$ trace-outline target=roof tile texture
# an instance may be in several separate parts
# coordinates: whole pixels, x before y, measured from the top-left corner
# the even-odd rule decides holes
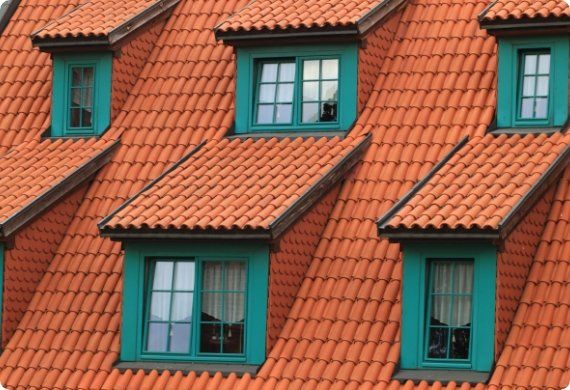
[[[127,0],[123,1],[101,0],[87,0],[69,12],[54,20],[53,19],[38,31],[34,33],[35,37],[42,39],[67,38],[79,38],[102,37],[107,36],[110,32],[119,27],[149,7],[157,2],[157,0]]]
[[[204,230],[259,229],[268,230],[276,220],[280,216],[325,175],[331,172],[333,168],[357,146],[359,140],[321,137],[298,138],[225,139],[209,141],[175,169],[155,183],[111,217],[104,226],[115,229],[165,229]]]
[[[77,210],[87,189],[87,185],[82,185],[36,219],[15,234],[13,246],[8,246],[4,253],[4,282],[2,324],[2,345],[5,346],[19,323],[33,296],[36,288],[52,260],[73,216]]]
[[[386,224],[386,228],[427,229],[456,229],[461,228],[498,229],[503,220],[522,198],[538,181],[552,164],[570,146],[570,134],[555,133],[551,135],[496,135],[490,134],[482,138],[477,137],[471,140],[448,160]]]
[[[91,139],[87,140],[59,140],[46,139],[42,141],[31,141],[19,145],[0,157],[0,225],[27,206],[47,191],[54,187],[71,174],[98,154],[110,147],[112,143],[106,140]]]
[[[222,32],[234,31],[279,30],[307,28],[342,27],[354,25],[364,16],[384,0],[261,0],[254,0],[218,26],[218,30]]]
[[[483,20],[488,21],[515,20],[553,18],[570,18],[570,4],[564,0],[496,0],[483,16]]]

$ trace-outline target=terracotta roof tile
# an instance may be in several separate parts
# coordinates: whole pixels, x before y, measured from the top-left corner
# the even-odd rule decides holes
[[[495,0],[481,16],[481,20],[488,22],[490,21],[513,20],[530,20],[552,18],[570,18],[570,4],[564,0]]]
[[[6,225],[25,209],[30,207],[36,200],[60,187],[65,180],[79,173],[84,176],[80,178],[80,182],[88,178],[88,175],[94,173],[91,167],[88,172],[81,169],[87,166],[97,157],[107,155],[115,143],[107,140],[54,140],[49,139],[42,141],[32,141],[18,145],[0,157],[0,223],[4,235],[12,233],[14,228]],[[101,167],[108,159],[94,164]],[[66,188],[63,192],[67,192],[72,188]]]
[[[175,168],[128,202],[99,225],[103,230],[112,235],[114,230],[146,229],[173,230],[271,230],[279,218],[308,194],[311,189],[333,173],[334,168],[345,169],[351,156],[362,151],[365,139],[315,138],[295,138],[227,139],[210,141],[186,158]]]
[[[64,15],[50,22],[32,34],[32,38],[41,40],[67,38],[85,38],[106,37],[114,31],[120,28],[130,29],[128,23],[134,18],[160,2],[156,0],[134,0],[120,1],[98,0],[89,0],[82,3]]]
[[[278,0],[254,0],[249,4],[237,12],[217,27],[219,32],[238,31],[280,30],[308,28],[342,27],[355,26],[359,20],[376,7],[387,0]]]
[[[505,223],[506,218],[521,204],[527,194],[547,176],[556,165],[565,164],[570,151],[570,134],[555,133],[551,135],[487,135],[481,138],[474,138],[462,147],[425,182],[418,186],[404,204],[399,204],[384,216],[379,223],[380,229],[388,234],[393,230],[412,229],[481,229],[499,230]]]

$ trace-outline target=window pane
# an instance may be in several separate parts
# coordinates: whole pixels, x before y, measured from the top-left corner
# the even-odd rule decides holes
[[[290,104],[278,104],[276,107],[276,114],[275,123],[290,123],[292,118],[292,105]]]
[[[550,54],[542,54],[539,56],[538,69],[538,73],[541,74],[549,74],[550,72]]]
[[[303,64],[303,79],[306,80],[318,80],[319,78],[319,71],[320,61],[318,60],[306,60]]]
[[[451,337],[451,351],[450,358],[455,359],[469,359],[469,349],[470,333],[470,329],[453,329]]]
[[[93,103],[93,88],[85,88],[83,89],[82,90],[82,105],[85,107],[92,107]]]
[[[295,64],[293,63],[282,63],[281,65],[280,63],[279,77],[279,81],[282,82],[290,82],[294,81],[295,75]]]
[[[222,333],[222,324],[202,324],[200,328],[200,352],[207,353],[221,353]]]
[[[169,326],[167,323],[150,323],[148,327],[147,350],[153,352],[163,352],[167,351],[168,334]]]
[[[183,353],[188,353],[190,348],[189,347],[190,342],[191,324],[187,324],[173,323],[171,328],[170,337],[170,352]]]
[[[303,85],[303,101],[318,101],[319,93],[319,83],[317,82],[304,82]]]
[[[274,107],[273,105],[259,105],[258,108],[257,123],[262,124],[268,124],[273,123],[273,119]]]
[[[320,121],[323,122],[333,122],[337,120],[337,104],[335,103],[330,102],[326,102],[321,104],[321,112]]]
[[[453,268],[451,262],[445,263],[433,263],[431,269],[433,276],[433,293],[447,293],[451,292],[451,276]]]
[[[90,108],[84,108],[82,111],[82,127],[91,127],[92,125],[92,109]]]
[[[338,60],[336,59],[331,59],[327,60],[323,60],[322,63],[322,78],[325,79],[338,79]]]
[[[82,77],[83,71],[82,73],[82,68],[78,67],[73,67],[71,71],[72,75],[71,76],[71,85],[72,87],[81,86],[82,84]]]
[[[275,84],[262,84],[261,86],[260,84],[259,101],[261,103],[273,103],[275,100],[275,88],[276,88]]]
[[[261,81],[264,82],[276,82],[277,80],[277,72],[278,64],[276,63],[266,63],[262,65],[262,70]]]
[[[85,67],[84,66],[83,71],[82,85],[88,87],[92,87],[94,83],[94,71],[93,67]]]
[[[455,292],[463,294],[472,294],[473,278],[473,263],[459,263],[455,265],[454,288]]]
[[[192,319],[193,293],[174,293],[173,296],[172,308],[172,312],[171,321],[185,321],[190,322]]]
[[[470,326],[471,318],[471,296],[458,296],[454,298],[453,312],[452,319],[450,324],[453,326]]]
[[[73,127],[80,127],[81,125],[81,109],[77,108],[71,108],[70,113],[70,126]]]
[[[194,262],[188,261],[178,262],[176,264],[174,287],[175,290],[185,290],[190,291],[194,290],[195,270],[195,266]]]
[[[82,90],[79,88],[72,88],[71,91],[71,106],[74,107],[79,107],[82,105],[81,102],[81,96]]]
[[[338,82],[336,81],[326,81],[321,83],[321,100],[337,100],[338,86]]]
[[[246,287],[246,262],[229,262],[226,267],[227,273],[225,287],[226,290],[235,291],[245,291]]]
[[[237,322],[243,322],[245,319],[245,297],[243,293],[230,293],[225,295],[224,314],[223,321],[232,323]]]
[[[217,322],[222,320],[223,293],[202,293],[202,313],[201,320],[204,321]]]
[[[538,118],[545,118],[547,117],[548,105],[548,99],[546,98],[537,98],[536,100],[535,117]]]
[[[303,104],[302,113],[302,122],[305,123],[314,123],[318,121],[319,115],[319,104],[317,103],[305,103]]]
[[[535,90],[536,78],[533,76],[525,76],[523,80],[523,96],[534,96],[535,94]]]
[[[534,99],[532,98],[524,98],[522,99],[521,108],[521,118],[526,119],[535,117],[534,116]]]
[[[290,83],[286,83],[288,84],[282,84],[278,85],[277,94],[277,102],[280,102],[289,103],[293,101],[293,98],[294,84]]]
[[[537,90],[536,95],[539,96],[548,96],[549,92],[549,76],[539,76],[537,79]]]
[[[203,275],[202,286],[203,290],[211,290],[218,291],[223,289],[222,278],[223,280],[223,264],[220,262],[204,262],[203,269]]]
[[[429,323],[432,325],[439,325],[448,326],[450,323],[450,317],[451,315],[450,310],[452,309],[451,304],[451,296],[447,295],[435,295],[432,299],[432,310]]]
[[[155,264],[153,284],[153,290],[170,290],[171,288],[173,268],[173,261],[157,261]]]
[[[448,328],[430,328],[429,333],[428,354],[427,354],[429,358],[438,358],[442,359],[447,357]]]
[[[524,74],[536,74],[537,68],[537,55],[533,54],[526,54],[524,57]]]
[[[224,326],[223,341],[224,339],[223,348],[223,353],[243,353],[244,337],[244,327],[243,323],[238,323],[236,324],[229,324]]]
[[[171,293],[159,292],[152,292],[150,316],[149,319],[152,321],[169,321],[170,303]]]

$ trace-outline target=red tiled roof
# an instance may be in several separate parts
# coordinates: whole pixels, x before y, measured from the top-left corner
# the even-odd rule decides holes
[[[342,27],[353,26],[375,8],[388,0],[265,0],[254,0],[218,26],[217,30],[222,33],[231,31],[236,32],[242,31],[279,30],[309,28]]]
[[[495,0],[481,16],[480,19],[487,22],[492,21],[541,19],[550,18],[570,18],[570,4],[564,0]]]
[[[568,162],[570,155],[570,134],[555,133],[551,135],[487,135],[481,138],[474,138],[459,150],[424,183],[419,185],[402,204],[397,204],[379,223],[381,231],[390,235],[393,230],[460,229],[500,230],[506,223],[506,218],[514,215],[514,211],[522,205],[526,195],[533,191],[537,185],[544,186],[543,180],[558,169],[558,174]]]
[[[54,140],[48,139],[43,141],[32,141],[18,145],[0,157],[0,231],[3,236],[7,236],[23,224],[22,217],[18,215],[33,206],[36,201],[48,202],[42,206],[47,207],[60,198],[54,196],[58,188],[62,195],[73,189],[72,185],[85,180],[110,159],[109,153],[115,143],[105,140]],[[76,178],[72,184],[72,178]]]
[[[100,226],[107,234],[114,235],[116,230],[171,230],[262,230],[272,231],[280,219],[294,208],[302,205],[306,208],[310,206],[307,196],[318,187],[318,196],[326,190],[324,180],[338,170],[347,170],[355,163],[365,145],[365,139],[313,137],[305,138],[294,138],[226,139],[209,141],[177,166],[102,222]],[[336,175],[335,181],[341,178]]]
[[[106,37],[120,29],[130,32],[140,26],[134,19],[152,8],[158,8],[161,12],[171,7],[178,1],[170,1],[166,4],[161,0],[130,0],[124,1],[102,0],[88,0],[64,15],[50,22],[31,35],[34,40],[42,40],[64,38],[97,38]]]

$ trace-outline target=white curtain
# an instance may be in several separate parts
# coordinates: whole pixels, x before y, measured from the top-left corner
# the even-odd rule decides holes
[[[463,326],[469,325],[471,321],[471,296],[473,285],[473,264],[465,262],[437,262],[432,264],[433,280],[433,293],[435,293],[432,298],[432,325]],[[453,305],[452,304],[452,294],[455,294]],[[464,296],[456,294],[468,294]]]

